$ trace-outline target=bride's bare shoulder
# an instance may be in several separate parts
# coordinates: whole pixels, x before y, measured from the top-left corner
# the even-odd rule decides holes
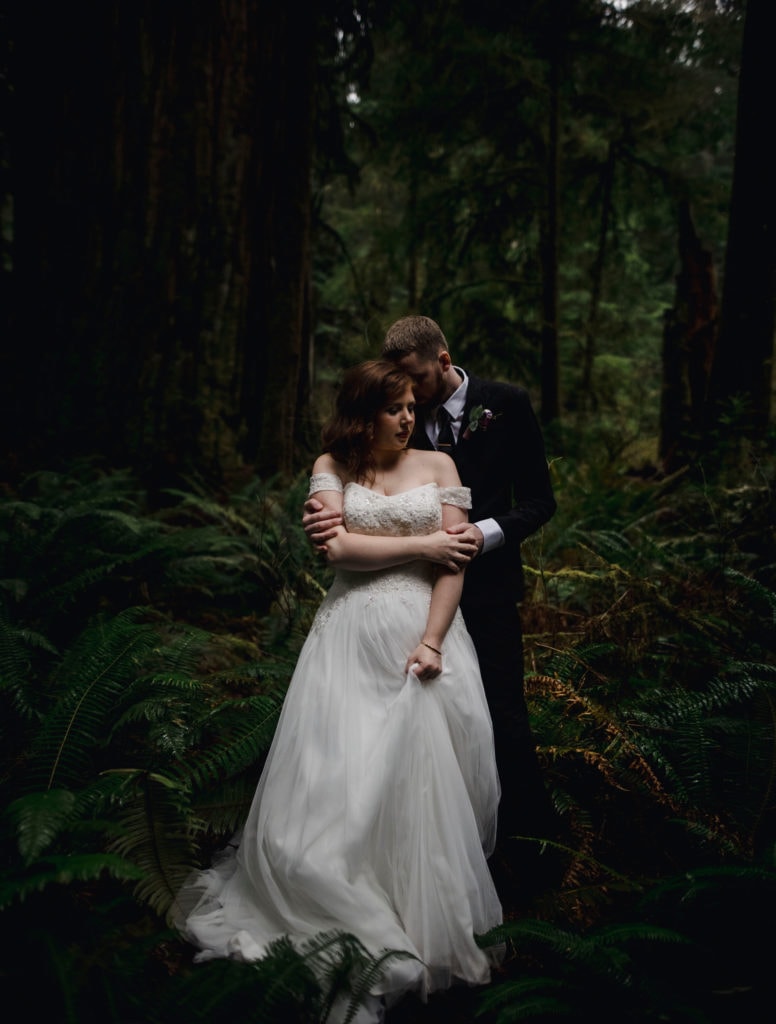
[[[312,471],[313,474],[331,473],[339,475],[342,469],[335,461],[329,452],[319,455],[316,459]]]
[[[457,468],[452,458],[445,453],[437,451],[413,450],[410,452],[415,458],[413,469],[426,480],[430,482],[435,482],[441,486],[454,486],[460,484]]]
[[[333,458],[330,453],[324,453],[317,457],[312,468],[311,477],[321,477],[334,476],[339,478],[340,483],[343,487],[349,481],[349,477],[344,467]],[[323,483],[323,481],[318,480],[317,483]]]

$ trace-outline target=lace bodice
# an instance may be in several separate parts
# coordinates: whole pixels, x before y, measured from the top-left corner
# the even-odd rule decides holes
[[[429,483],[392,495],[385,495],[353,482],[348,483],[343,487],[338,477],[332,474],[319,474],[311,477],[310,494],[323,490],[343,491],[343,521],[349,532],[370,535],[408,536],[429,534],[442,527],[442,503],[464,508],[471,508],[470,490],[463,487],[440,487],[435,483]],[[429,562],[417,561],[386,569],[370,571],[337,570],[334,582],[316,617],[312,630],[322,629],[336,608],[357,595],[365,597],[388,593],[400,595],[404,591],[421,589],[430,594],[435,567]]]
[[[385,495],[353,482],[344,486],[343,514],[345,526],[349,532],[370,535],[406,536],[428,534],[442,527],[441,504],[448,504],[467,509],[471,507],[470,489],[463,487],[440,487],[435,483],[429,483],[392,495]],[[342,483],[336,475],[327,473],[311,476],[310,493],[321,490],[343,491]]]

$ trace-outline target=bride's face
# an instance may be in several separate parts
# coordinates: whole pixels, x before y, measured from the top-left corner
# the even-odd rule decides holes
[[[385,406],[377,413],[374,424],[374,434],[373,449],[378,450],[399,451],[407,446],[415,421],[415,400],[412,388],[408,386],[404,393]]]

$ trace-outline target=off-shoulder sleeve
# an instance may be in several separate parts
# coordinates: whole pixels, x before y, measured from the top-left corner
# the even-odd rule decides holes
[[[439,487],[439,497],[441,503],[455,506],[464,509],[471,509],[472,505],[470,488],[461,486],[459,487]]]
[[[343,491],[343,486],[341,480],[336,474],[328,473],[311,474],[308,496],[313,494],[318,491],[327,490],[341,492]]]

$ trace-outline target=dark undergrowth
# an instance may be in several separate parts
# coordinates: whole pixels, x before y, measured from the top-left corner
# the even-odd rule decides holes
[[[79,465],[64,473],[41,472],[7,489],[0,500],[0,729],[2,733],[0,906],[10,947],[0,972],[24,997],[27,1013],[65,1024],[166,1024],[175,1020],[324,1022],[336,993],[349,989],[354,1007],[384,965],[347,936],[325,935],[301,953],[281,943],[261,964],[192,964],[192,952],[171,927],[175,893],[190,870],[207,861],[244,817],[264,760],[294,661],[329,578],[304,538],[299,519],[307,480],[257,482],[224,496],[177,490],[152,506],[131,474]],[[560,837],[516,837],[505,854],[534,849],[543,877],[526,899],[505,904],[506,925],[497,936],[507,953],[491,984],[480,990],[457,989],[421,1004],[409,998],[388,1013],[396,1024],[430,1021],[694,1022],[755,1021],[772,994],[771,967],[761,932],[776,911],[775,811],[776,762],[775,555],[771,493],[773,466],[750,452],[731,475],[695,466],[670,479],[645,479],[570,460],[553,464],[560,512],[524,549],[532,586],[523,608],[530,707],[546,778],[563,825]]]

